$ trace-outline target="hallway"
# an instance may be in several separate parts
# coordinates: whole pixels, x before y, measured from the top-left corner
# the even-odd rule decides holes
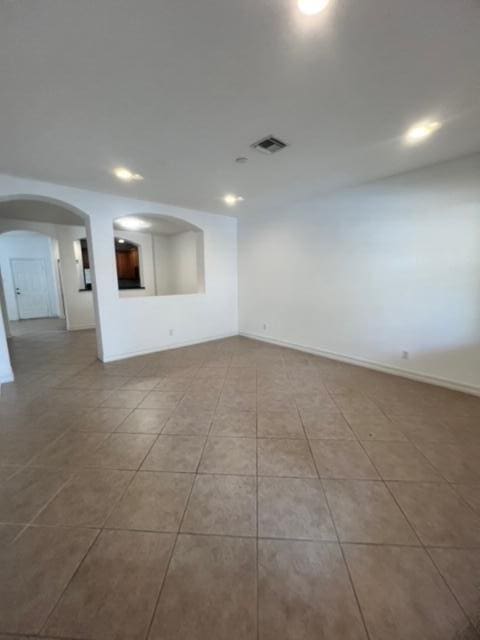
[[[31,335],[38,335],[46,333],[66,331],[66,323],[64,318],[40,318],[40,319],[9,321],[9,328],[11,336],[16,337]]]
[[[95,332],[79,331],[17,337],[9,340],[16,382],[2,386],[0,400],[0,632],[56,638],[150,640],[263,640],[396,638],[438,640],[478,638],[478,580],[480,568],[480,399],[475,397],[239,337],[103,364],[96,359]]]

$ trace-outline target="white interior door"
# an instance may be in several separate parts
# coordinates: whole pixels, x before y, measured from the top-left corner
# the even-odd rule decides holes
[[[11,259],[11,265],[12,273],[16,296],[19,318],[22,319],[46,317],[50,316],[50,311],[48,285],[45,263],[43,259]]]

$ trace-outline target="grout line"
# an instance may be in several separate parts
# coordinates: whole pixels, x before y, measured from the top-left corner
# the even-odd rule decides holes
[[[384,483],[393,500],[416,536],[419,542],[420,547],[428,557],[433,567],[437,572],[443,582],[444,585],[456,601],[464,615],[467,621],[473,624],[456,595],[434,561],[428,549],[428,547],[423,541],[418,533],[416,528],[406,513],[387,482],[385,480]],[[372,460],[363,446],[361,445],[372,464],[378,471]],[[430,545],[433,548],[446,548],[444,547],[437,547]],[[445,483],[437,483],[442,485]],[[462,547],[464,549],[470,547]]]
[[[144,637],[149,638],[152,627],[160,601],[164,586],[166,582],[175,550],[177,546],[178,541],[189,505],[190,501],[198,475],[198,471],[205,449],[210,431],[213,424],[213,417],[209,429],[204,441],[194,474],[193,480],[191,486],[179,524],[167,563],[162,581],[161,582],[155,604],[152,611],[152,615],[150,620]],[[220,401],[220,394],[219,394],[213,414],[214,415]]]
[[[53,605],[52,605],[41,626],[39,633],[41,634],[46,629],[49,620],[55,610],[66,592],[68,588],[81,568],[90,552],[94,547],[97,543],[102,531],[101,529],[97,529],[97,532],[91,542],[82,558],[80,560],[76,568],[68,581]]]
[[[348,577],[351,588],[356,602],[359,613],[365,632],[367,638],[370,639],[370,635],[356,589],[353,580],[340,539],[337,527],[325,488],[323,479],[320,476],[315,458],[309,441],[310,456],[312,456],[313,462],[319,478],[319,482],[321,487],[329,515],[336,535],[338,547],[339,548]],[[302,417],[297,404],[296,405],[301,423],[306,435],[306,432]]]

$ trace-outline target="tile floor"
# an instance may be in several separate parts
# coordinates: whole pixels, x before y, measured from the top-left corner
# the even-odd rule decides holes
[[[95,359],[95,338],[93,332],[53,333],[13,338],[11,346],[17,383],[3,386],[0,398],[0,639],[33,637],[93,640],[358,640],[463,640],[480,638],[480,399],[241,338],[229,339],[103,365]]]

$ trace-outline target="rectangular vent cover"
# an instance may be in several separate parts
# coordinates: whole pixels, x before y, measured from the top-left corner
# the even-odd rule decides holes
[[[285,148],[287,145],[286,143],[273,136],[268,136],[252,144],[251,147],[260,151],[264,153],[271,154],[275,153]]]

